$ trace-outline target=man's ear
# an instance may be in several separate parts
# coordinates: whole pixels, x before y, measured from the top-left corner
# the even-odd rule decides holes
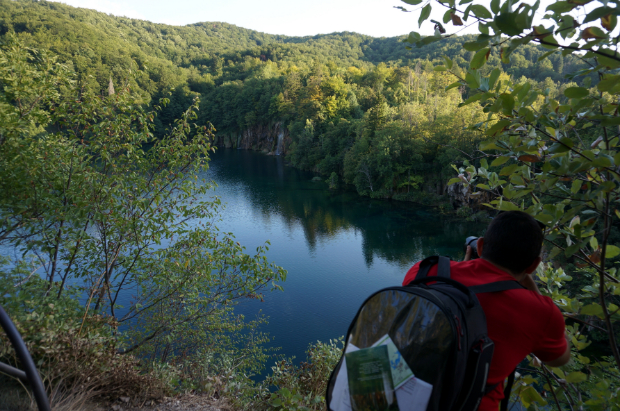
[[[484,239],[483,237],[479,237],[477,240],[477,246],[476,244],[477,252],[478,256],[481,257],[484,244]]]
[[[542,260],[541,256],[537,257],[531,265],[526,268],[524,272],[527,274],[530,274],[534,272]]]

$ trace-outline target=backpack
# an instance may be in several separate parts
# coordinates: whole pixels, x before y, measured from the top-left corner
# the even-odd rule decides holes
[[[350,409],[341,407],[331,408],[331,402],[335,395],[338,401],[343,382],[334,393],[337,378],[350,345],[360,349],[372,347],[387,334],[417,380],[429,385],[426,411],[476,411],[483,396],[494,389],[497,385],[487,386],[486,382],[495,344],[488,338],[485,314],[476,296],[477,293],[494,292],[525,288],[516,281],[501,281],[472,287],[468,287],[450,278],[450,261],[447,257],[433,256],[421,261],[417,277],[406,286],[387,287],[376,292],[366,299],[358,311],[347,332],[345,349],[339,362],[333,371],[328,382],[326,395],[327,409],[331,411]],[[514,376],[513,372],[509,378],[501,410],[506,409]],[[437,276],[426,276],[434,264],[438,264]],[[402,405],[399,410],[412,409],[423,411],[422,408]]]

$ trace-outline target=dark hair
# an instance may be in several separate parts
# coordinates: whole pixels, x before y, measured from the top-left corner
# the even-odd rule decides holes
[[[519,274],[529,267],[540,254],[543,240],[543,232],[538,222],[532,216],[520,211],[509,211],[498,214],[491,222],[484,236],[484,244],[481,257],[509,270],[515,274]]]

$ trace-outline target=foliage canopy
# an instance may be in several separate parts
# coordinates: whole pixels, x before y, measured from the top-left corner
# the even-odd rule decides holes
[[[563,310],[574,349],[572,362],[561,369],[530,369],[534,376],[523,373],[522,384],[515,389],[524,406],[533,409],[548,403],[534,387],[535,382],[550,392],[557,409],[618,409],[620,354],[618,346],[618,272],[615,259],[620,253],[618,241],[620,186],[620,118],[618,110],[620,95],[620,56],[617,50],[617,17],[620,11],[618,2],[562,1],[552,3],[546,9],[542,24],[533,24],[540,3],[492,0],[489,8],[477,2],[449,0],[437,3],[437,7],[445,8],[443,23],[449,25],[477,24],[479,35],[462,46],[474,53],[465,72],[454,71],[454,61],[448,57],[434,70],[453,73],[455,82],[448,87],[467,87],[469,97],[461,105],[480,104],[486,114],[485,119],[471,127],[486,134],[486,139],[458,171],[459,176],[451,180],[452,184],[466,184],[472,197],[488,192],[494,198],[488,205],[499,210],[525,210],[546,226],[546,240],[549,245],[548,261],[569,257],[580,268],[572,275],[584,285],[570,291],[571,277],[550,264],[542,267],[539,273],[545,290]],[[560,95],[551,95],[549,89],[515,79],[503,78],[497,69],[484,73],[493,52],[499,52],[503,63],[509,64],[518,49],[537,42],[549,50],[539,60],[557,56],[573,56],[584,62],[586,67],[566,74],[569,79],[584,79],[581,83],[565,88]],[[601,330],[606,336],[608,358],[587,350],[589,330]],[[427,45],[451,36],[440,22],[435,22],[436,35],[423,38],[413,31],[407,41],[418,46]],[[422,0],[403,0],[410,5],[422,4]],[[429,17],[423,10],[419,20],[420,25]],[[433,7],[429,1],[423,8]],[[531,365],[541,363],[533,359]]]

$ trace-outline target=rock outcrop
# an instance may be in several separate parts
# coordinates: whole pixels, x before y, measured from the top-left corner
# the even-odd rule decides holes
[[[492,199],[491,194],[485,191],[472,192],[471,185],[466,185],[462,183],[455,183],[446,187],[446,193],[449,197],[453,207],[455,210],[464,206],[469,206],[472,210],[477,211],[484,209],[489,209],[483,203],[489,203]]]
[[[228,134],[224,133],[216,133],[215,140],[215,145],[222,147],[261,151],[271,155],[285,155],[288,151],[291,141],[288,129],[286,129],[282,123],[278,122],[267,126],[261,125],[256,125],[245,129],[241,132]]]

